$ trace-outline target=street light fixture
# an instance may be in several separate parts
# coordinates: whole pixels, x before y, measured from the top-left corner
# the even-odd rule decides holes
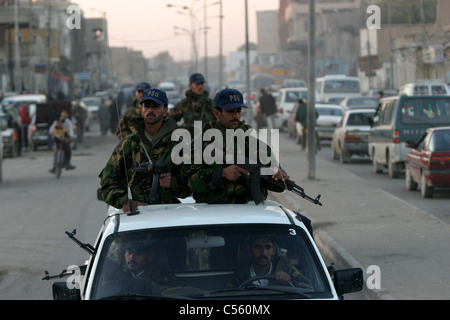
[[[193,45],[193,49],[195,53],[195,69],[198,70],[198,58],[196,42],[194,42],[196,38],[195,35],[195,31],[200,30],[195,23],[200,24],[197,14],[200,9],[204,9],[204,17],[203,26],[205,42],[204,43],[204,53],[205,69],[204,73],[206,78],[208,78],[208,64],[207,41],[207,34],[209,27],[207,27],[207,15],[206,10],[207,6],[217,5],[218,4],[222,5],[222,0],[211,3],[208,3],[204,0],[203,6],[199,7],[194,10],[194,3],[200,0],[193,0],[190,7],[171,4],[167,4],[167,7],[173,8],[177,7],[188,11],[191,19],[191,29]],[[183,14],[180,10],[178,13]]]

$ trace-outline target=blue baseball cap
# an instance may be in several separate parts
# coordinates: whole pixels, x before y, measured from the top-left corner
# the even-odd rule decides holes
[[[223,109],[228,111],[237,108],[241,107],[243,108],[247,108],[247,106],[243,104],[243,95],[237,90],[233,89],[229,89],[227,88],[217,92],[214,98],[214,105],[215,107],[219,107]]]
[[[149,83],[145,82],[140,82],[142,83],[137,84],[135,92],[136,91],[144,91],[150,89],[151,89],[151,87]]]
[[[206,82],[206,81],[203,75],[199,73],[195,73],[190,76],[190,83],[198,84]]]
[[[163,105],[167,106],[168,104],[168,100],[167,96],[165,92],[159,89],[153,88],[154,89],[149,89],[144,91],[142,98],[140,102],[141,104],[145,101],[149,100],[153,101],[159,105]]]

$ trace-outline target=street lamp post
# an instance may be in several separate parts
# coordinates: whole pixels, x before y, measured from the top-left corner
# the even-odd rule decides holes
[[[182,6],[171,4],[167,4],[167,7],[178,7],[189,12],[189,14],[191,21],[191,31],[193,44],[193,48],[195,60],[195,70],[199,69],[198,68],[198,55],[195,34],[197,30],[201,30],[197,27],[196,23],[200,23],[199,22],[196,15],[198,13],[199,9],[203,8],[204,12],[204,25],[202,29],[204,30],[204,74],[207,79],[208,77],[208,62],[207,39],[208,28],[207,23],[207,6],[219,4],[222,5],[222,1],[217,1],[213,3],[208,3],[204,0],[203,6],[199,7],[194,13],[194,6],[195,2],[200,0],[193,0],[190,6]]]
[[[219,51],[219,89],[220,91],[223,87],[223,58],[222,56],[223,48],[223,5],[222,0],[220,0],[220,17],[219,15],[220,23],[220,28],[219,26],[220,32]]]

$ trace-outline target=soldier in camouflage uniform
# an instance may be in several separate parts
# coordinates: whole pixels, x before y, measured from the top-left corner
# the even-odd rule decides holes
[[[133,101],[132,106],[127,109],[122,117],[119,122],[116,128],[116,136],[121,140],[129,134],[131,133],[131,129],[129,127],[129,121],[133,118],[141,115],[140,107],[139,103],[145,90],[151,89],[150,83],[143,82],[136,85],[135,98]]]
[[[276,254],[276,245],[274,237],[270,235],[258,235],[249,240],[246,248],[250,259],[247,263],[242,264],[236,271],[231,280],[227,285],[228,288],[238,287],[246,280],[256,276],[267,275],[273,275],[276,279],[263,279],[253,282],[253,284],[262,286],[273,285],[280,285],[290,286],[291,284],[296,287],[311,288],[311,281],[300,273],[287,259]]]
[[[196,202],[215,203],[246,203],[253,200],[251,189],[251,178],[248,171],[234,164],[228,165],[225,160],[220,163],[207,164],[203,162],[202,164],[197,164],[192,160],[190,164],[183,164],[182,169],[182,174],[189,189],[193,191],[193,196]],[[242,129],[244,132],[253,129],[243,121],[240,121],[242,108],[247,108],[243,103],[243,96],[239,91],[232,89],[225,89],[217,93],[214,100],[214,115],[217,120],[204,125],[203,132],[209,129],[219,129],[223,138],[224,156],[226,148],[226,129]],[[265,200],[268,194],[268,190],[278,192],[285,191],[282,188],[272,185],[261,179],[261,193]],[[245,155],[249,155],[249,146],[246,142],[244,150],[237,150],[237,143],[234,147],[234,159],[238,159],[236,154],[245,152]],[[290,179],[284,170],[278,170],[273,177],[277,180],[286,179]],[[269,147],[266,154],[270,157],[270,149]],[[206,145],[205,143],[202,148],[205,149]],[[193,148],[193,159],[195,148]]]
[[[190,76],[189,90],[185,92],[186,97],[177,103],[170,111],[170,116],[176,120],[177,122],[183,119],[182,127],[188,129],[193,136],[194,121],[202,121],[203,124],[214,120],[213,109],[213,101],[209,97],[209,92],[205,88],[205,83],[206,81],[202,75],[198,73],[195,73]]]
[[[126,212],[131,211],[127,194],[127,186],[131,189],[132,198],[136,207],[142,205],[160,203],[179,203],[178,198],[185,198],[191,193],[183,187],[180,182],[179,166],[174,165],[171,160],[171,150],[179,142],[171,140],[172,132],[178,128],[174,120],[166,117],[168,110],[168,100],[165,92],[158,89],[149,89],[144,92],[141,102],[141,117],[135,117],[130,122],[131,134],[122,139],[99,176],[101,185],[100,193],[104,201],[115,208],[122,209]],[[154,165],[160,161],[167,169],[160,174],[159,185],[152,188],[153,179],[155,171],[148,166],[151,161]],[[159,199],[152,198],[151,194],[158,195]]]

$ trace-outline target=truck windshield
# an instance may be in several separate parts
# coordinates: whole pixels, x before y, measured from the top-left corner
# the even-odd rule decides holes
[[[360,85],[359,81],[355,80],[325,80],[324,91],[326,93],[359,93],[360,91]]]
[[[169,297],[202,299],[232,297],[284,299],[319,298],[331,297],[330,289],[320,261],[305,231],[295,226],[261,225],[252,224],[224,226],[175,228],[160,230],[143,230],[111,235],[106,239],[94,277],[93,298],[98,299],[129,297],[135,295],[141,297]],[[280,271],[290,274],[290,283],[279,283],[274,278],[274,274]],[[267,267],[269,274],[261,279],[244,283]]]

